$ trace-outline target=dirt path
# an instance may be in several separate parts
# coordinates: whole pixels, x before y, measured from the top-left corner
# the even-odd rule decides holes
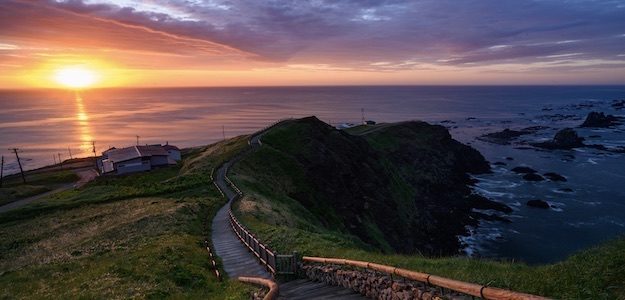
[[[47,196],[67,190],[73,188],[79,188],[83,186],[87,183],[95,179],[98,175],[97,171],[92,168],[75,169],[74,172],[81,178],[74,183],[65,184],[53,190],[40,194],[22,199],[0,206],[0,214],[23,206],[31,203]]]

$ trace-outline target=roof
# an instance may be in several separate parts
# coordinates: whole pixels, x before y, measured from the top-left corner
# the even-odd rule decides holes
[[[175,150],[179,151],[181,150],[177,147],[172,145],[168,145],[168,144],[161,147],[167,151],[171,150]]]
[[[103,155],[104,153],[104,155],[113,150],[118,149],[114,147],[112,147],[102,152]]]
[[[117,149],[108,151],[108,159],[114,162],[120,162],[129,160],[141,157],[162,156],[167,156],[168,154],[166,150],[159,146],[133,146],[125,148]]]
[[[161,146],[160,145],[158,146],[134,146],[138,151],[142,157],[147,156],[156,156],[161,155],[167,156],[168,154],[166,150]]]

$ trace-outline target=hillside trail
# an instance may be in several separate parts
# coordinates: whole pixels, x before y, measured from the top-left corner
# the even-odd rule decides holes
[[[224,270],[230,278],[236,278],[242,276],[247,276],[273,279],[272,275],[261,265],[257,259],[242,243],[238,238],[231,227],[228,215],[231,203],[237,194],[229,185],[226,180],[227,170],[236,162],[236,158],[225,163],[215,171],[214,181],[224,194],[228,201],[217,213],[212,222],[212,241],[216,255],[221,258]],[[338,300],[365,299],[363,296],[343,287],[331,286],[305,279],[299,279],[279,284],[279,299],[297,300],[302,299],[334,299]],[[262,143],[260,139],[264,132],[253,135],[250,139],[250,147],[255,148],[261,147]]]
[[[73,170],[79,178],[76,182],[64,184],[52,190],[36,195],[8,203],[4,205],[0,206],[0,214],[26,205],[36,201],[50,195],[54,194],[68,190],[72,188],[79,188],[83,186],[97,177],[98,173],[93,168],[89,167],[90,168],[85,168]]]

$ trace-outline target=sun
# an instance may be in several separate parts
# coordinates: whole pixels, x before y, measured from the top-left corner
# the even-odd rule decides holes
[[[68,66],[56,70],[54,75],[54,79],[57,83],[66,87],[73,88],[86,88],[91,86],[98,81],[98,74],[94,71],[86,67],[82,66]]]

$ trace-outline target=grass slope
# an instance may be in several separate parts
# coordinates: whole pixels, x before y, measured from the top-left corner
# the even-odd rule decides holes
[[[27,183],[23,185],[21,176],[11,176],[4,179],[3,185],[0,189],[0,205],[6,204],[14,201],[43,193],[54,189],[63,185],[75,182],[80,178],[71,170],[56,170],[45,173],[41,173],[29,174],[27,178]]]
[[[376,239],[367,243],[348,233],[338,220],[331,207],[320,207],[318,202],[303,204],[290,196],[297,190],[312,194],[316,193],[302,171],[302,166],[288,154],[297,151],[314,151],[310,149],[301,149],[302,127],[295,126],[288,129],[280,127],[271,130],[263,139],[263,147],[242,160],[233,168],[231,177],[247,195],[235,205],[235,214],[265,242],[280,253],[290,253],[295,250],[304,255],[350,258],[381,263],[466,281],[563,299],[625,299],[625,239],[616,240],[595,248],[583,251],[559,263],[541,266],[530,266],[516,262],[505,262],[457,257],[431,258],[420,255],[398,255],[390,253],[389,246],[384,244],[384,236],[371,224],[363,223]],[[374,147],[394,147],[393,139],[373,130],[359,128],[355,133],[375,134]],[[411,193],[410,189],[397,185],[398,193]]]
[[[117,299],[136,298],[158,299],[167,298],[204,299],[247,299],[254,288],[231,280],[219,282],[211,270],[203,241],[210,238],[210,220],[225,201],[210,182],[210,173],[212,169],[244,147],[247,141],[242,137],[207,147],[194,149],[185,153],[183,162],[177,167],[158,169],[151,172],[100,178],[77,190],[70,190],[50,196],[35,203],[0,215],[0,299],[38,299],[61,298]]]

